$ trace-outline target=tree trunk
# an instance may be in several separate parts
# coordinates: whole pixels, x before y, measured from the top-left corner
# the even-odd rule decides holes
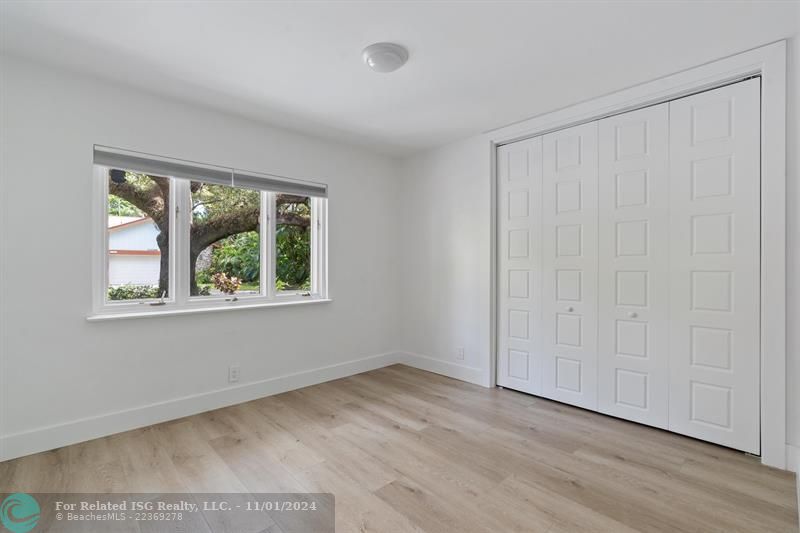
[[[169,294],[169,234],[163,228],[156,239],[160,252],[160,260],[159,289],[158,294],[159,298],[163,293],[167,296],[173,296]]]
[[[196,263],[199,256],[203,249],[195,250],[194,247],[190,247],[189,267],[190,269],[190,296],[199,296],[199,288],[196,281]]]

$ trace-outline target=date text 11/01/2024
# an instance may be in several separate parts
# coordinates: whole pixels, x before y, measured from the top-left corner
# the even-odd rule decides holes
[[[207,511],[222,511],[235,510],[258,511],[264,512],[269,511],[317,511],[317,505],[315,501],[293,501],[287,500],[247,501],[242,504],[232,504],[226,501],[204,501],[200,503],[185,501],[172,502],[156,501],[137,501],[103,502],[98,500],[93,502],[79,502],[75,503],[55,502],[55,511],[92,511],[109,512],[142,511],[190,512]]]

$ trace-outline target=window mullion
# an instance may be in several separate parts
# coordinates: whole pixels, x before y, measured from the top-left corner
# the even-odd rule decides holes
[[[265,236],[268,232],[270,216],[268,210],[268,194],[262,190],[259,197],[260,199],[259,224],[259,274],[260,296],[269,296],[268,286],[269,270],[268,266],[269,254],[268,246],[266,245]]]
[[[108,197],[108,168],[95,165],[94,171],[95,181],[95,189],[99,206],[95,213],[94,224],[97,237],[96,252],[94,259],[93,279],[96,285],[93,305],[96,313],[107,304],[108,284]]]
[[[327,298],[327,278],[328,274],[327,259],[327,199],[317,198],[315,201],[315,208],[316,215],[314,233],[316,240],[314,247],[316,254],[316,258],[312,265],[312,272],[315,272],[316,292],[319,297]]]
[[[310,242],[310,270],[311,268],[310,277],[310,293],[315,294],[319,294],[319,251],[318,247],[319,241],[319,230],[320,226],[319,219],[319,203],[317,198],[310,198],[309,205],[311,213]]]
[[[171,178],[173,190],[171,205],[172,226],[175,230],[170,234],[172,250],[171,282],[175,287],[174,300],[177,305],[182,306],[186,305],[189,299],[190,283],[189,247],[190,243],[191,215],[191,204],[189,180]]]
[[[264,252],[262,255],[262,262],[264,274],[264,285],[265,289],[263,293],[268,299],[275,299],[276,263],[276,197],[275,193],[269,192],[263,192],[262,195],[263,202],[262,207],[262,212],[266,214],[266,224],[264,224],[264,231],[261,232],[261,242]]]

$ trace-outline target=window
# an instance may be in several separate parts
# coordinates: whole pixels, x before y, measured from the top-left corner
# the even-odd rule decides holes
[[[281,293],[288,293],[311,290],[311,198],[306,196],[299,196],[279,193],[276,197],[276,230],[275,234],[276,244],[276,268],[275,289]]]
[[[325,216],[327,187],[320,184],[169,159],[95,146],[95,179],[98,207],[96,213],[98,232],[95,273],[94,313],[100,318],[130,314],[183,312],[193,310],[326,300],[326,239]]]
[[[108,190],[107,215],[105,223],[108,255],[106,264],[107,296],[110,301],[143,300],[169,296],[170,214],[169,210],[171,186],[169,178],[132,172],[120,169],[109,169],[106,176]]]
[[[189,255],[190,296],[217,296],[221,294],[256,295],[261,294],[261,233],[260,229],[262,193],[258,191],[192,181],[190,185],[191,199],[191,217]]]

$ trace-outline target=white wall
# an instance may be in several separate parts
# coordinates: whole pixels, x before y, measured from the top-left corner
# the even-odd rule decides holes
[[[478,368],[481,373],[476,382],[488,382],[490,373],[488,366],[491,350],[490,289],[493,282],[489,261],[491,249],[490,232],[492,199],[489,180],[490,156],[485,137],[478,136],[407,158],[401,169],[401,197],[404,205],[400,291],[402,300],[401,321],[403,326],[402,349],[443,363],[427,365],[456,372],[460,370],[455,355],[455,346],[467,346],[466,365]],[[795,446],[800,445],[800,130],[800,35],[790,41],[789,65],[787,149],[788,158],[787,177],[788,248],[787,261],[787,359],[787,441]]]
[[[402,348],[414,358],[417,365],[486,385],[490,382],[489,356],[491,348],[490,332],[491,234],[491,188],[489,177],[490,151],[485,137],[479,136],[406,159],[401,166],[402,183],[401,196],[402,244],[400,261]],[[457,359],[458,347],[464,347],[464,360]]]
[[[157,238],[160,232],[158,228],[152,220],[147,220],[144,222],[128,225],[109,231],[108,240],[108,250],[158,250]]]
[[[396,164],[390,159],[84,77],[6,57],[2,59],[0,175],[2,179],[1,277],[0,430],[0,459],[178,416],[385,364],[385,358],[356,361],[395,350],[396,340]],[[92,147],[95,143],[301,178],[314,178],[330,184],[329,231],[329,277],[332,302],[291,307],[90,323],[85,320],[91,308],[91,207]],[[229,388],[227,366],[234,361],[241,364],[242,386]],[[277,383],[269,379],[317,369]]]
[[[796,447],[800,446],[800,33],[790,40],[788,48],[787,127],[787,356],[787,440]],[[795,450],[796,456],[795,461],[800,461],[800,450]]]

